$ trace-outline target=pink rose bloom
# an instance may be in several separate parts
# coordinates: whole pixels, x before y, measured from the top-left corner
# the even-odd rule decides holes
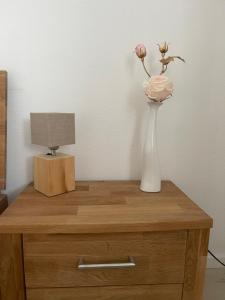
[[[145,45],[141,44],[138,44],[135,49],[136,54],[139,58],[143,60],[147,53]]]
[[[144,91],[148,98],[156,102],[161,102],[172,96],[173,90],[173,86],[172,82],[165,76],[163,75],[155,75],[157,76],[152,76],[148,81],[144,82]]]

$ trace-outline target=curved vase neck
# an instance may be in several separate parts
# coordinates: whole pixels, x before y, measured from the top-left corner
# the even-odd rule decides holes
[[[149,101],[147,102],[150,107],[153,107],[158,108],[164,103],[160,102]]]
[[[149,101],[148,103],[150,111],[152,111],[153,113],[153,111],[157,112],[159,108],[162,104],[162,102],[157,102]]]

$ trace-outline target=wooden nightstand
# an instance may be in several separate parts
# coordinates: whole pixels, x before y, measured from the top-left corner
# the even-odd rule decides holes
[[[6,210],[0,218],[0,232],[4,234],[4,257],[0,259],[5,262],[1,267],[0,282],[2,287],[1,291],[3,300],[117,300],[125,299],[130,300],[202,300],[202,295],[209,234],[209,230],[212,226],[212,219],[197,206],[181,191],[172,183],[167,181],[162,183],[162,192],[152,194],[141,192],[137,181],[102,181],[100,182],[77,182],[77,190],[70,193],[48,198],[33,189],[32,185],[28,186],[12,205]]]

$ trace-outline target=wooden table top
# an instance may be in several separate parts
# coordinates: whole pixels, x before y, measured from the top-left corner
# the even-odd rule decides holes
[[[162,191],[159,193],[145,193],[139,190],[139,181],[84,181],[82,182],[76,182],[76,191],[49,198],[34,190],[33,186],[29,185],[0,217],[0,233],[89,233],[122,232],[161,231],[192,229],[208,228],[212,227],[212,219],[201,209],[194,203],[179,189],[171,181],[164,181],[162,184]]]

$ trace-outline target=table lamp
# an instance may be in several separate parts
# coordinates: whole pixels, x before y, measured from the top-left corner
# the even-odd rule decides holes
[[[75,188],[75,160],[74,156],[57,152],[60,146],[66,145],[75,144],[75,117],[74,113],[30,113],[31,129],[31,140],[33,144],[44,146],[49,148],[48,153],[38,155],[34,157],[34,188],[47,196],[53,196],[74,190]]]

